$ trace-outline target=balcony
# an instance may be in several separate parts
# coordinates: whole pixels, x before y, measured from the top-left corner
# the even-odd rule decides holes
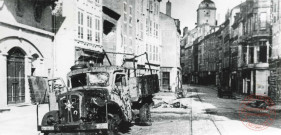
[[[244,69],[268,69],[269,67],[269,63],[252,63],[250,64],[243,64],[242,67]]]
[[[255,65],[254,63],[254,68],[257,69],[268,69],[269,67],[269,63],[256,63]]]

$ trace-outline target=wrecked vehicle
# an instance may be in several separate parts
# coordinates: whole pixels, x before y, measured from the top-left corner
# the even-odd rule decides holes
[[[38,105],[37,108],[37,125],[38,130],[47,135],[56,134],[77,134],[81,135],[86,134],[117,134],[120,123],[129,123],[135,120],[137,124],[149,126],[151,125],[151,120],[150,107],[153,102],[152,98],[155,93],[159,92],[158,74],[154,74],[148,75],[129,77],[130,72],[126,67],[112,66],[94,66],[90,67],[83,65],[74,65],[71,69],[67,76],[67,87],[61,78],[58,78],[49,80],[49,88],[51,92],[49,94],[49,105],[50,111],[45,114],[40,126],[38,116]]]

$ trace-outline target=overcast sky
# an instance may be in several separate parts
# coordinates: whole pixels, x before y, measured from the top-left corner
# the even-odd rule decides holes
[[[196,11],[199,5],[203,0],[170,0],[170,1],[172,4],[172,17],[176,19],[180,19],[181,23],[181,29],[185,27],[188,27],[189,29],[193,29],[197,20],[197,13]],[[225,19],[225,15],[228,9],[231,9],[245,0],[211,0],[215,3],[217,10],[217,19],[220,25]],[[162,0],[161,5],[161,12],[166,13],[166,2],[169,0]]]

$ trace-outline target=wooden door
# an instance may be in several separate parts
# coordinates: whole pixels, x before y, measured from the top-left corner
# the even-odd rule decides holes
[[[23,53],[19,50],[12,49],[9,53],[7,61],[7,89],[8,87],[7,91],[8,95],[7,96],[8,104],[12,104],[21,103],[25,102],[25,76],[24,71],[25,73],[24,53]]]

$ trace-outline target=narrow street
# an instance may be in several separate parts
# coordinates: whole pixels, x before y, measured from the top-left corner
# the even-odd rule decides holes
[[[152,116],[154,121],[152,127],[135,126],[131,127],[131,129],[128,133],[124,133],[124,135],[146,135],[144,134],[151,135],[223,135],[252,134],[257,135],[261,134],[266,135],[272,135],[279,134],[281,131],[280,113],[276,113],[276,118],[273,124],[267,128],[263,130],[259,131],[255,131],[250,129],[243,124],[239,117],[239,104],[244,99],[239,99],[217,98],[217,91],[211,87],[201,86],[192,86],[184,85],[184,89],[193,89],[187,92],[187,97],[182,99],[189,102],[186,110],[186,114],[182,113],[182,114],[169,113],[166,111],[162,111],[165,113],[153,113]],[[258,121],[259,118],[255,117],[251,119]]]
[[[239,117],[239,105],[242,99],[217,98],[217,91],[213,87],[201,86],[192,86],[184,85],[184,89],[189,89],[186,94],[186,98],[179,99],[180,102],[186,104],[188,108],[152,108],[152,118],[153,122],[152,126],[143,126],[133,125],[129,128],[120,132],[120,135],[226,135],[249,134],[260,135],[258,134],[267,135],[275,135],[280,134],[281,128],[280,113],[276,113],[276,118],[273,124],[264,130],[258,131],[251,130],[243,124]],[[38,134],[39,133],[36,129],[36,108],[35,104],[30,106],[17,107],[11,108],[11,112],[0,113],[0,135],[24,135]],[[39,113],[42,115],[48,110],[48,105],[41,105]],[[173,93],[161,93],[164,97],[172,99]],[[251,119],[258,121],[257,116]]]

